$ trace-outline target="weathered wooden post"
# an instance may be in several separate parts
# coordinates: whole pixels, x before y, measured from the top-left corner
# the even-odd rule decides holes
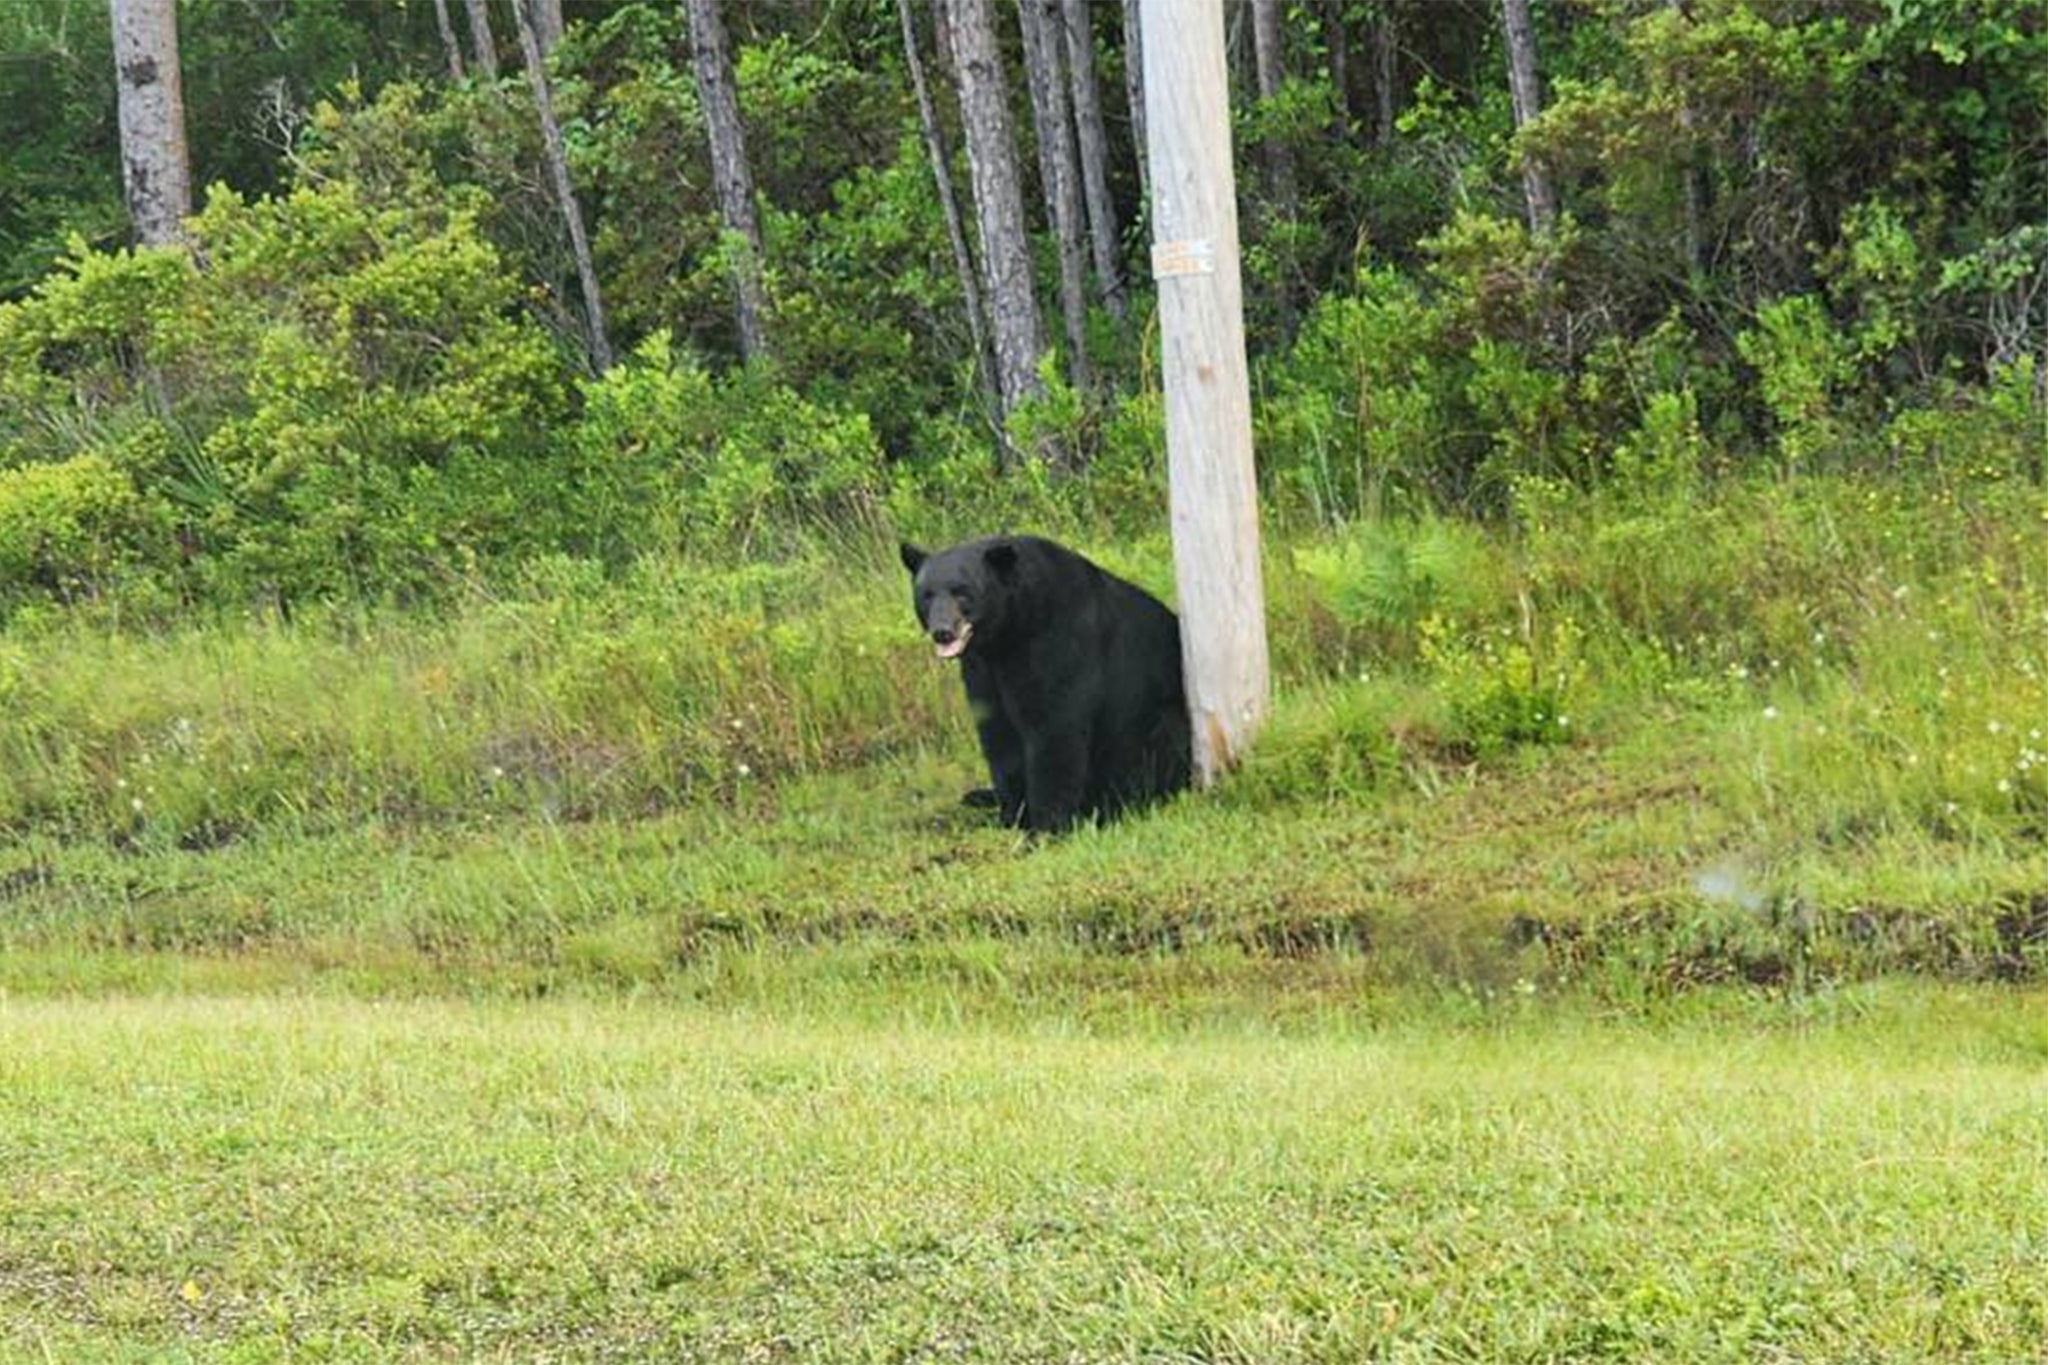
[[[1267,712],[1270,685],[1253,458],[1221,0],[1144,0],[1140,14],[1152,202],[1152,264],[1158,292],[1172,533],[1197,781],[1207,786],[1241,757]]]

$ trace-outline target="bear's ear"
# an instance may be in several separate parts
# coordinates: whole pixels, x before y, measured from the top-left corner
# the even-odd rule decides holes
[[[1000,542],[989,547],[984,553],[984,563],[1000,578],[1008,580],[1017,563],[1017,550],[1014,544],[1006,542]]]
[[[899,542],[899,552],[902,563],[911,574],[915,575],[929,556],[924,550],[908,542]]]

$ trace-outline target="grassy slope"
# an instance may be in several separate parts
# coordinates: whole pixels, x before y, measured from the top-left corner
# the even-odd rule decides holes
[[[0,1361],[770,1359],[2016,1360],[2048,1334],[2037,1270],[2048,1229],[2038,996],[1858,981],[1901,966],[1975,977],[2036,974],[2048,950],[2041,746],[2048,584],[2039,499],[1948,511],[1772,489],[1704,516],[1652,511],[1494,545],[1470,531],[1377,532],[1272,575],[1283,698],[1275,726],[1228,792],[1036,846],[958,808],[974,759],[952,682],[905,635],[899,580],[883,549],[819,603],[812,567],[550,590],[425,621],[197,627],[150,639],[61,628],[0,639]],[[1546,744],[1488,743],[1533,718]],[[1764,983],[1766,991],[1675,991],[1703,980]]]
[[[76,1361],[459,1360],[1730,1360],[2011,1361],[2034,1356],[2048,1326],[2041,1258],[2048,1245],[2048,1099],[2038,1084],[2048,1045],[2037,1001],[1944,991],[1861,988],[1814,1002],[1800,1028],[1703,1013],[1678,1029],[1551,1012],[1460,1028],[1440,1018],[1375,1029],[1330,1026],[1287,1037],[1233,1026],[1088,1037],[1051,1029],[817,1025],[659,1005],[168,1000],[0,1003],[0,1359]]]
[[[379,825],[351,834],[261,836],[206,850],[39,843],[0,898],[0,985],[31,992],[186,984],[237,990],[279,985],[379,992],[660,988],[701,998],[774,1002],[863,994],[885,1005],[900,983],[967,976],[984,982],[983,1000],[1029,1008],[1118,1003],[1133,988],[1167,1008],[1246,985],[1315,1009],[1369,987],[1429,980],[1462,989],[1551,988],[1565,977],[1628,998],[1689,982],[1729,978],[1796,986],[1803,974],[1840,975],[1905,966],[1976,976],[2030,974],[2040,965],[2048,849],[1901,833],[1824,842],[1756,819],[1720,783],[1710,738],[1664,725],[1627,739],[1480,766],[1422,766],[1372,792],[1312,801],[1271,799],[1245,787],[1049,844],[1030,844],[954,804],[974,770],[959,750],[787,783],[743,798],[639,819],[559,823],[527,817],[432,828]]]

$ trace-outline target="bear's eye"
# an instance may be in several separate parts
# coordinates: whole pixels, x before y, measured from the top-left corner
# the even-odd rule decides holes
[[[955,601],[960,610],[964,613],[970,612],[974,605],[974,597],[972,593],[964,592],[955,593]]]

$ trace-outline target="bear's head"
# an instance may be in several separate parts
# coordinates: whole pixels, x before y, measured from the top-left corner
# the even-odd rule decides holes
[[[899,545],[902,562],[912,575],[914,609],[941,659],[958,658],[978,639],[985,648],[997,642],[1003,627],[1008,594],[1019,560],[1015,544],[999,539],[972,542],[931,553],[905,542]]]

